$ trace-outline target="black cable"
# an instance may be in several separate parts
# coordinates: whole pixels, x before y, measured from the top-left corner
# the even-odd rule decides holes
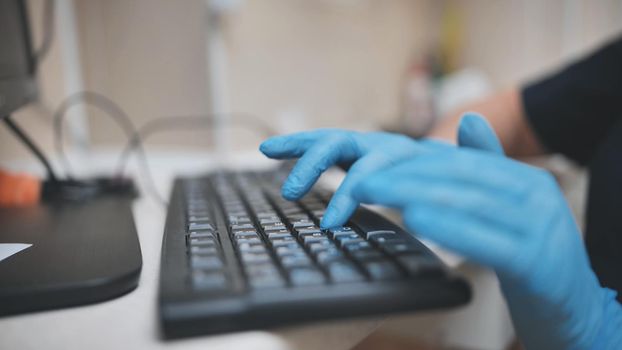
[[[152,194],[155,198],[165,206],[168,204],[165,198],[158,192],[153,175],[149,166],[148,159],[145,151],[141,142],[140,141],[136,148],[137,152],[138,150],[139,159],[141,163],[141,170],[146,181],[146,190]]]
[[[54,39],[55,31],[55,0],[46,0],[44,4],[42,18],[42,41],[40,47],[36,51],[34,55],[35,63],[35,68],[39,65],[48,53],[50,49]]]
[[[54,139],[57,152],[69,179],[73,172],[69,161],[64,150],[63,135],[63,123],[68,109],[75,105],[83,103],[89,104],[98,108],[114,119],[117,123],[124,131],[129,141],[137,132],[136,128],[129,117],[122,108],[113,101],[101,94],[90,91],[82,91],[69,96],[63,101],[54,114]],[[159,201],[166,205],[166,202],[157,190],[153,177],[148,166],[148,161],[141,143],[139,139],[136,146],[142,165],[143,174],[145,179],[145,189],[149,192]]]
[[[214,126],[213,118],[219,114],[210,114],[206,115],[168,116],[151,120],[144,124],[133,136],[126,145],[119,158],[117,173],[117,177],[123,177],[130,155],[133,151],[137,152],[141,169],[148,178],[152,186],[152,192],[162,203],[166,204],[166,201],[160,196],[155,187],[150,167],[148,163],[148,158],[144,147],[144,143],[148,137],[159,131],[174,129],[187,129],[194,130],[198,127],[206,127],[210,128]],[[269,137],[277,134],[268,124],[261,122],[256,118],[251,115],[240,113],[227,113],[222,115],[237,116],[239,119],[234,122],[246,127],[257,127],[253,130],[261,130],[264,136]]]
[[[57,182],[58,179],[52,167],[47,158],[40,149],[19,127],[11,118],[11,116],[5,116],[3,119],[8,128],[14,133],[16,137],[20,139],[42,164],[45,168],[47,172],[48,178],[51,182]]]
[[[168,116],[155,119],[149,121],[139,128],[138,132],[131,138],[124,148],[119,158],[117,169],[117,173],[120,177],[124,173],[131,153],[140,145],[144,146],[145,140],[156,132],[174,129],[181,129],[194,130],[197,128],[214,128],[214,117],[225,115],[234,118],[230,121],[233,126],[250,129],[254,131],[259,130],[264,137],[271,137],[278,133],[266,123],[261,122],[259,119],[252,115],[243,113],[217,113],[215,114],[176,116]]]
[[[174,129],[195,129],[200,126],[210,128],[214,126],[213,117],[226,115],[236,118],[231,121],[233,125],[260,131],[262,135],[268,137],[276,135],[275,130],[252,115],[241,113],[230,113],[163,117],[149,121],[137,130],[128,115],[114,102],[101,94],[90,91],[83,91],[67,97],[61,104],[54,114],[54,124],[55,144],[60,160],[63,165],[68,177],[71,178],[73,171],[64,149],[63,136],[63,123],[68,109],[77,104],[86,103],[97,107],[113,118],[125,132],[128,141],[119,158],[116,174],[119,178],[123,176],[131,153],[136,152],[138,156],[141,170],[145,179],[146,190],[162,203],[167,203],[157,190],[148,162],[148,158],[144,146],[144,141],[153,134],[163,129],[167,130]]]
[[[127,138],[131,139],[133,135],[137,132],[135,127],[128,115],[113,101],[101,94],[90,91],[82,91],[69,96],[61,104],[55,112],[53,118],[55,147],[58,153],[61,162],[68,177],[71,178],[73,171],[64,149],[63,134],[63,124],[68,110],[75,105],[85,103],[94,106],[98,108],[114,119],[124,132]]]

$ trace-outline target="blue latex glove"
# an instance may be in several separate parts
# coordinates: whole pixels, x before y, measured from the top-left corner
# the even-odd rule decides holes
[[[494,269],[500,280],[518,335],[527,349],[622,349],[622,309],[616,301],[614,292],[600,286],[590,266],[577,226],[563,196],[551,175],[547,172],[506,158],[494,133],[483,119],[475,115],[468,115],[461,120],[458,136],[460,148],[445,148],[424,153],[389,168],[385,168],[361,180],[351,191],[356,201],[378,204],[396,208],[402,211],[405,224],[409,229],[466,257]]]
[[[420,153],[424,147],[412,139],[401,135],[381,132],[364,133],[335,129],[322,129],[314,131],[304,132],[289,135],[272,137],[261,144],[260,149],[268,157],[277,159],[300,158],[282,187],[282,196],[289,200],[297,200],[307,193],[323,172],[335,164],[352,164],[345,178],[331,199],[321,223],[322,228],[328,228],[343,225],[356,209],[359,204],[352,196],[352,189],[356,182],[364,178],[373,172],[390,166]]]

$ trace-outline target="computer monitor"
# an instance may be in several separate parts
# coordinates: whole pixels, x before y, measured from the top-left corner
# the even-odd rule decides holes
[[[32,50],[26,3],[22,0],[0,0],[0,118],[6,117],[25,104],[35,99],[37,94],[35,78],[35,58]]]

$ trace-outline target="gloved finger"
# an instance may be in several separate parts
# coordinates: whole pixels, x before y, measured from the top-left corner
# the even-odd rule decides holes
[[[484,154],[480,151],[460,149],[440,153],[422,154],[415,158],[404,161],[382,172],[377,176],[389,178],[397,178],[405,176],[429,179],[439,179],[448,183],[452,182],[464,186],[474,186],[492,191],[504,196],[514,196],[519,197],[523,195],[530,185],[525,179],[532,178],[534,168],[505,158]]]
[[[340,132],[336,130],[324,129],[319,129],[317,130],[301,132],[288,135],[283,135],[271,137],[264,141],[260,146],[260,151],[270,158],[280,159],[295,158],[300,157],[317,141],[329,135],[334,132]]]
[[[335,227],[343,226],[358,207],[359,203],[350,196],[348,194],[335,192],[330,201],[326,209],[323,217],[320,223],[320,229],[327,229]]]
[[[353,149],[353,145],[346,134],[336,134],[324,138],[320,140],[306,151],[298,161],[288,176],[282,188],[282,193],[283,197],[289,200],[296,200],[304,196],[318,179],[323,172],[338,162],[345,161],[349,161],[354,157],[355,153]]]
[[[446,146],[444,145],[440,146],[432,142],[417,142],[402,135],[400,138],[395,140],[400,141],[394,154],[390,158],[384,152],[375,152],[369,149],[367,154],[352,164],[346,176],[333,196],[328,205],[320,225],[324,229],[343,225],[358,207],[359,203],[353,196],[353,190],[358,182],[364,179],[369,175],[381,169],[389,167],[396,162],[423,154],[432,152]],[[351,158],[360,157],[361,152],[364,152],[360,148],[352,150],[353,153]]]
[[[389,164],[389,160],[378,153],[372,153],[357,160],[350,168],[344,179],[332,197],[326,209],[320,225],[323,229],[341,226],[345,223],[358,207],[359,203],[353,196],[353,190],[357,184],[359,182],[373,172],[386,166]]]
[[[516,255],[521,246],[509,235],[503,235],[475,216],[466,214],[461,211],[441,207],[431,204],[424,205],[413,205],[406,208],[403,212],[403,220],[408,229],[423,237],[428,239],[473,261],[497,270],[505,270],[512,267],[508,266],[508,258]]]
[[[503,155],[504,153],[502,146],[496,134],[486,119],[479,114],[470,112],[463,115],[460,121],[457,134],[458,145],[462,147],[468,147],[485,151],[488,151]]]
[[[353,190],[353,197],[357,202],[381,205],[394,208],[401,209],[414,204],[423,206],[430,205],[451,209],[479,217],[482,221],[487,220],[490,226],[496,227],[499,231],[516,234],[523,226],[524,218],[521,214],[521,208],[513,197],[509,197],[476,185],[448,182],[442,179],[415,177],[407,175],[385,175],[387,172],[379,172],[359,182]]]

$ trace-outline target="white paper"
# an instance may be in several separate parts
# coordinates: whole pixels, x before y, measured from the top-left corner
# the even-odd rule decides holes
[[[0,261],[1,261],[25,249],[29,248],[33,244],[19,243],[0,243]]]

